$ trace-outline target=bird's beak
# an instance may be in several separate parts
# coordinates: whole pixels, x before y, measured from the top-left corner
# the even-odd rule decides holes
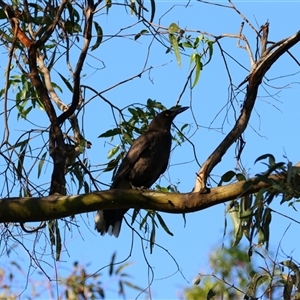
[[[188,109],[190,107],[174,107],[170,109],[170,110],[174,116],[174,117]]]

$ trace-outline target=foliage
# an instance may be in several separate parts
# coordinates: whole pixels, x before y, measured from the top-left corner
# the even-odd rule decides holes
[[[231,246],[214,252],[210,259],[213,275],[197,278],[198,287],[185,291],[188,299],[223,297],[231,298],[243,296],[247,299],[274,295],[297,299],[300,286],[298,262],[288,258],[279,262],[276,255],[273,262],[259,268],[248,261],[255,255],[267,261],[270,239],[270,230],[275,211],[273,205],[280,196],[280,205],[286,204],[295,210],[300,197],[300,167],[289,162],[277,162],[273,154],[260,155],[255,163],[262,163],[267,168],[251,179],[242,162],[246,130],[250,125],[250,117],[256,109],[262,85],[269,97],[270,84],[266,84],[266,74],[283,54],[289,55],[299,68],[297,57],[291,54],[291,49],[300,42],[300,31],[276,42],[269,42],[269,22],[256,28],[231,1],[220,7],[232,10],[242,21],[238,33],[213,34],[198,28],[191,28],[174,19],[165,21],[165,14],[158,15],[157,2],[129,1],[121,3],[110,0],[76,2],[65,0],[59,2],[51,1],[0,1],[0,35],[2,52],[6,54],[7,62],[0,98],[3,105],[3,139],[0,145],[1,171],[1,209],[9,216],[12,211],[6,211],[5,200],[23,204],[18,222],[1,223],[1,256],[9,256],[16,243],[22,246],[32,265],[40,271],[43,278],[50,279],[43,267],[62,262],[66,244],[66,236],[72,236],[73,228],[82,230],[79,223],[91,228],[90,220],[82,215],[76,217],[73,212],[61,220],[42,217],[40,225],[34,227],[23,223],[21,217],[28,208],[23,197],[37,197],[44,201],[46,196],[64,196],[106,190],[117,167],[135,138],[144,132],[155,115],[169,106],[180,105],[189,98],[191,117],[178,128],[172,129],[174,146],[190,146],[192,150],[180,160],[182,165],[191,161],[198,169],[192,193],[179,193],[179,184],[166,177],[155,185],[155,191],[166,193],[167,203],[172,208],[172,197],[180,196],[183,202],[193,198],[194,207],[184,206],[183,220],[186,224],[185,213],[203,209],[230,201],[226,209],[232,220],[233,238]],[[197,121],[202,117],[198,108],[199,100],[213,92],[205,87],[194,97],[206,66],[214,61],[220,57],[228,79],[228,98],[225,104],[213,103],[221,109],[214,112],[213,119],[204,126]],[[177,236],[160,211],[136,209],[131,216],[132,234],[140,239],[142,251],[149,273],[155,273],[145,253],[144,241],[152,254],[157,242],[159,228],[167,238]],[[104,299],[105,289],[98,280],[100,273],[90,274],[80,263],[74,263],[71,273],[61,278],[57,273],[55,279],[63,284],[58,293],[49,288],[57,298],[64,296],[69,299]],[[225,133],[216,149],[203,162],[198,156],[203,146],[195,147],[199,127]],[[118,294],[125,298],[125,287],[133,288],[139,295],[145,291],[128,279],[129,275],[124,270],[131,264],[126,261],[118,266],[113,254],[108,276],[115,276],[118,283]],[[142,99],[136,100],[142,77],[146,78],[153,86],[156,68],[163,71],[166,65],[173,66],[164,77],[164,92],[159,99],[152,97],[150,88],[144,89]],[[24,290],[14,290],[15,278],[9,267],[1,270],[1,287],[5,298],[17,297]],[[212,173],[235,143],[236,149],[233,167],[226,167],[223,177]],[[248,54],[249,66],[238,59],[221,43],[234,38],[239,49]],[[94,144],[108,145],[107,160],[90,159],[88,150],[92,148],[91,138]],[[184,77],[178,90],[171,73],[176,69]],[[238,183],[243,184],[242,192],[230,197],[225,194]],[[30,272],[26,272],[12,260],[12,266],[30,282]],[[232,62],[242,68],[244,73],[234,80]],[[127,24],[110,23],[111,15],[125,17]],[[223,83],[218,70],[216,78],[212,78],[214,88],[218,89]],[[163,56],[176,62],[151,61],[152,56]],[[213,99],[201,101],[203,114],[207,112],[206,108]],[[213,128],[214,121],[224,115],[220,127]],[[251,30],[252,39],[244,34],[244,26]],[[111,70],[107,61],[109,56],[116,63]],[[127,52],[128,41],[138,47]],[[32,286],[34,297],[44,296]],[[167,253],[181,273],[176,261],[167,249]],[[249,248],[241,248],[244,236]],[[148,279],[149,289],[154,279]],[[171,104],[167,98],[176,99]],[[128,68],[133,71],[121,73]]]
[[[119,296],[126,298],[126,289],[134,289],[143,294],[144,289],[142,289],[129,280],[129,276],[125,271],[132,263],[128,262],[120,265],[116,270],[114,264],[116,253],[114,253],[111,258],[110,267],[108,271],[108,277],[101,273],[92,274],[88,273],[89,264],[85,266],[80,265],[78,262],[74,262],[72,269],[67,272],[66,271],[64,276],[59,276],[57,280],[49,283],[47,279],[44,277],[42,272],[38,272],[38,277],[33,281],[28,279],[26,272],[18,262],[12,261],[4,268],[0,268],[0,288],[1,292],[0,297],[2,299],[15,299],[19,297],[41,299],[49,298],[66,299],[70,300],[77,299],[105,299],[105,289],[117,287]],[[54,298],[54,296],[58,290],[59,296]],[[26,288],[28,286],[31,288]]]
[[[284,299],[296,299],[299,295],[296,285],[299,269],[295,264],[286,261],[276,265],[272,259],[270,258],[272,254],[266,252],[257,246],[255,253],[258,259],[255,264],[246,247],[240,245],[232,247],[229,245],[213,250],[209,256],[210,264],[211,274],[201,274],[194,280],[194,287],[184,289],[185,299],[228,299],[243,299],[247,300],[262,299],[280,299],[284,294]],[[285,271],[281,265],[289,266]]]

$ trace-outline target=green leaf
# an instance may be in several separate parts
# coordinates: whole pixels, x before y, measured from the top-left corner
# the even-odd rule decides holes
[[[105,132],[98,136],[98,138],[109,137],[117,135],[121,133],[121,129],[119,128],[116,128],[109,130]]]
[[[60,232],[60,230],[58,226],[58,222],[56,220],[56,261],[59,261],[60,259],[60,257],[62,246]]]
[[[123,283],[120,279],[119,284],[119,292],[118,290],[119,295],[124,295],[124,290]]]
[[[183,42],[182,45],[183,47],[188,48],[193,48],[192,44],[188,41],[189,42]]]
[[[121,274],[120,274],[122,270],[129,266],[133,264],[132,262],[126,262],[128,263],[124,263],[117,268],[115,272],[116,276],[118,274],[123,275]]]
[[[187,126],[188,128],[188,124],[184,124],[180,129],[181,133]]]
[[[22,173],[24,160],[26,151],[26,147],[24,147],[24,148],[19,155],[17,169],[16,169],[18,177],[18,179],[19,181],[22,177]]]
[[[239,205],[237,201],[234,201],[234,205],[232,207],[232,203],[229,204],[230,210],[229,208],[229,213],[231,218],[234,230],[234,235],[233,246],[237,246],[241,240],[243,236],[243,230],[240,217],[239,209]]]
[[[135,0],[131,1],[129,5],[131,9],[130,11],[131,15],[138,15],[138,19],[140,16],[137,12],[135,1],[133,1]],[[140,10],[140,7],[139,8]]]
[[[53,87],[59,90],[59,92],[63,93],[63,89],[55,83],[53,82],[51,83]]]
[[[165,231],[170,235],[173,236],[173,234],[169,229],[161,216],[156,211],[156,215],[158,219],[160,224]]]
[[[107,167],[102,171],[104,172],[108,172],[114,169],[115,169],[118,164],[118,163],[121,158],[121,152],[116,159],[112,159],[112,160],[108,162]]]
[[[148,217],[150,214],[148,211],[147,213],[140,223],[139,227],[140,229],[141,230],[146,222]]]
[[[97,22],[93,22],[96,30],[97,36],[96,43],[91,47],[91,51],[92,51],[96,49],[100,46],[101,43],[103,38],[103,32],[101,27]]]
[[[80,21],[80,16],[78,12],[74,7],[77,7],[71,4],[73,3],[69,2],[68,1],[67,8],[69,12],[69,17],[72,22],[76,23]]]
[[[45,152],[42,156],[39,162],[38,167],[38,173],[37,177],[39,178],[41,174],[42,168],[44,164],[46,155],[47,155],[47,152]]]
[[[135,35],[134,40],[136,40],[141,37],[141,36],[146,34],[150,32],[147,30],[142,30],[137,34]]]
[[[192,87],[193,88],[195,87],[198,82],[200,77],[200,73],[202,70],[203,66],[201,60],[201,58],[199,54],[196,54],[195,57],[195,76],[194,81]]]
[[[58,74],[61,78],[67,87],[71,92],[73,92],[73,88],[69,81],[61,74],[58,72]]]
[[[193,48],[196,49],[198,48],[199,44],[202,39],[202,35],[200,38],[199,36],[195,38],[197,39],[194,40]]]
[[[112,256],[111,261],[109,267],[109,276],[112,276],[114,268],[114,263],[116,255],[116,252],[114,252]]]
[[[275,161],[275,157],[271,154],[265,154],[260,156],[255,160],[255,164],[256,163],[261,160],[263,160],[267,158],[269,158],[269,160],[274,161]]]
[[[246,179],[246,177],[241,173],[237,173],[236,176],[237,180],[240,181],[245,181]]]
[[[48,226],[50,241],[51,245],[55,245],[56,241],[55,240],[55,235],[54,233],[55,229],[54,231],[55,227],[55,222],[56,221],[52,220],[48,222]]]
[[[172,46],[174,50],[175,55],[177,62],[178,66],[181,67],[181,58],[179,50],[178,43],[176,38],[173,34],[169,34],[169,39]]]
[[[145,290],[144,288],[141,288],[136,285],[131,283],[132,282],[124,281],[122,282],[129,287],[139,291],[142,292],[146,291]]]
[[[153,224],[152,227],[150,238],[150,251],[151,255],[153,253],[153,249],[155,244],[155,235],[156,237],[155,227]]]
[[[258,233],[258,246],[262,246],[265,242],[266,240],[264,230],[263,232],[262,228],[259,228]]]
[[[29,107],[28,108],[21,111],[21,116],[25,119],[27,119],[28,112],[29,113],[32,109],[34,107],[31,106]]]
[[[72,34],[76,33],[80,33],[82,30],[79,24],[77,23],[72,22],[71,20],[67,20],[65,23],[65,28],[68,33],[72,35]]]
[[[115,147],[108,152],[107,158],[110,159],[111,158],[119,151],[120,147],[119,145]]]
[[[84,182],[84,191],[86,194],[91,192],[90,191],[89,185],[85,180]]]
[[[169,34],[172,34],[178,32],[180,30],[179,26],[175,23],[171,23],[168,29]]]
[[[126,141],[131,145],[132,145],[133,141],[129,134],[128,135],[125,131],[123,134],[123,135]]]
[[[223,182],[230,182],[236,174],[234,171],[231,170],[222,175],[221,179],[218,185],[219,186],[221,186]]]
[[[134,209],[132,216],[131,224],[132,226],[136,218],[139,213],[140,210],[138,209]]]
[[[208,40],[207,43],[209,51],[209,58],[207,62],[204,64],[208,64],[210,62],[213,55],[213,42]]]
[[[137,119],[139,118],[139,113],[137,109],[131,108],[129,106],[128,110],[133,116],[136,120]]]
[[[148,22],[152,23],[154,19],[156,7],[155,0],[150,0],[151,8],[151,12],[150,21]]]

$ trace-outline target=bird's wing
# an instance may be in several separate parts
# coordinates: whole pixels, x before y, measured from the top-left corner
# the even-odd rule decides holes
[[[118,183],[134,166],[137,161],[138,161],[142,154],[152,142],[152,141],[154,137],[152,133],[148,132],[138,137],[133,143],[131,147],[122,162],[117,172],[114,177],[112,187],[110,188],[115,188],[118,184]]]

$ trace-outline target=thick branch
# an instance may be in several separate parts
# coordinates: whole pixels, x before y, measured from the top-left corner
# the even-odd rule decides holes
[[[58,118],[58,123],[61,124],[67,119],[74,113],[78,106],[80,94],[80,76],[83,65],[88,51],[91,40],[91,36],[93,19],[93,15],[95,8],[94,1],[91,0],[87,1],[88,5],[85,10],[85,14],[86,22],[85,20],[84,39],[84,43],[76,67],[74,74],[74,84],[72,102],[68,110],[64,111]]]
[[[248,77],[248,84],[244,104],[239,117],[232,129],[221,143],[207,159],[198,173],[195,185],[194,192],[198,192],[204,189],[209,175],[213,169],[221,160],[223,156],[231,146],[242,134],[245,130],[248,124],[256,99],[259,87],[266,73],[279,57],[300,41],[300,30],[296,34],[286,39],[279,45],[277,49],[263,56],[254,64],[249,76]]]
[[[255,178],[253,179],[211,189],[210,193],[205,194],[195,193],[187,193],[183,194],[177,193],[165,193],[153,191],[142,191],[130,189],[124,190],[111,190],[80,195],[72,196],[60,196],[52,195],[47,197],[37,198],[10,198],[0,199],[0,222],[19,222],[42,221],[52,219],[56,219],[82,213],[95,211],[99,209],[132,208],[136,208],[151,209],[171,213],[182,213],[193,212],[205,209],[209,207],[235,199],[243,195],[255,193],[262,188],[268,186],[264,181],[252,186],[245,193],[244,188],[244,184],[249,181],[253,182]],[[269,177],[279,180],[279,176],[274,175]]]
[[[52,23],[47,28],[43,35],[36,43],[36,47],[39,48],[45,44],[48,41],[56,27],[58,23],[61,19],[61,16],[68,2],[68,0],[63,0],[60,5],[56,11],[55,17]]]

